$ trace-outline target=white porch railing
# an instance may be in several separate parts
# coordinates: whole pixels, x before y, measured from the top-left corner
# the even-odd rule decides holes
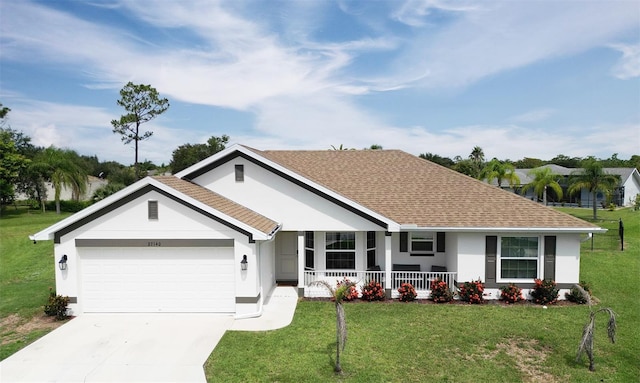
[[[425,299],[429,297],[431,281],[439,278],[446,282],[452,292],[455,290],[455,281],[457,274],[456,272],[423,272],[401,271],[392,271],[390,284],[385,279],[385,271],[367,271],[345,270],[306,270],[304,274],[305,297],[329,297],[329,294],[323,286],[309,286],[312,282],[320,280],[326,281],[332,286],[336,286],[337,282],[346,278],[355,283],[359,292],[361,292],[362,286],[373,280],[381,282],[385,289],[391,289],[393,299],[398,296],[398,289],[402,283],[409,283],[413,285],[418,294],[418,298]]]

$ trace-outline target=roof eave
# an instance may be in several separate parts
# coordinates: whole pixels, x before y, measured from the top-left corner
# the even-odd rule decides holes
[[[544,227],[423,227],[408,224],[410,225],[400,225],[400,231],[436,231],[449,232],[472,233],[520,233],[524,232],[539,233],[551,233],[574,234],[597,233],[603,233],[607,232],[607,229],[596,227],[566,227],[562,228]]]

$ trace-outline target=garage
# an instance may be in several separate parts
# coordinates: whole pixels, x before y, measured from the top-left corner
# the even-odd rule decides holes
[[[235,312],[234,247],[161,247],[171,241],[147,241],[148,247],[78,247],[80,282],[78,301],[84,312],[105,313],[127,313],[184,312],[231,313]]]

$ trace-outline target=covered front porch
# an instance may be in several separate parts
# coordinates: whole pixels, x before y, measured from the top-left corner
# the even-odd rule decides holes
[[[304,270],[304,297],[329,297],[330,295],[324,287],[320,286],[312,286],[313,282],[321,280],[326,281],[335,286],[340,281],[346,279],[356,283],[357,290],[361,295],[362,286],[367,284],[371,281],[376,281],[381,283],[387,293],[387,298],[396,298],[399,296],[398,289],[404,283],[409,283],[415,288],[418,299],[427,299],[430,294],[430,285],[433,280],[440,279],[447,283],[451,291],[454,291],[457,272],[449,272],[443,271],[439,272],[407,271],[364,271],[342,270]]]
[[[454,241],[454,235],[448,236],[441,232],[414,231],[396,232],[392,233],[383,231],[318,231],[288,232],[278,233],[276,240],[276,281],[297,285],[299,296],[310,297],[328,297],[329,294],[323,286],[312,286],[313,282],[323,280],[333,286],[346,279],[355,283],[360,294],[363,286],[372,281],[379,282],[383,287],[388,298],[395,298],[399,296],[398,289],[403,283],[409,283],[415,288],[419,298],[429,298],[431,281],[438,279],[445,281],[453,292],[457,275],[457,263],[453,250],[455,246],[446,246],[447,240]]]

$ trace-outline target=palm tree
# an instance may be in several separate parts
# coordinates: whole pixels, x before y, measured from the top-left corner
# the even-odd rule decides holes
[[[533,176],[534,180],[530,183],[525,185],[521,190],[521,194],[526,194],[526,190],[533,189],[537,197],[542,196],[544,205],[547,205],[547,189],[550,188],[554,191],[559,199],[561,199],[563,195],[563,191],[561,186],[558,181],[562,176],[555,173],[549,167],[541,167],[529,171],[529,175]]]
[[[478,179],[486,179],[487,183],[491,183],[492,179],[496,179],[499,187],[501,187],[502,181],[504,180],[508,181],[510,186],[520,183],[520,179],[515,172],[514,166],[508,163],[499,161],[498,159],[494,158],[483,168],[479,175]]]
[[[77,200],[86,190],[88,179],[86,170],[83,167],[79,157],[76,151],[59,149],[52,146],[42,151],[35,159],[32,166],[35,170],[45,178],[50,180],[54,189],[54,197],[56,205],[56,213],[60,215],[60,195],[63,186],[71,189],[73,199]]]
[[[343,351],[346,345],[347,336],[346,319],[344,310],[342,303],[344,297],[354,284],[354,282],[346,281],[335,288],[331,286],[328,282],[321,280],[310,283],[310,286],[319,285],[325,287],[331,295],[335,303],[336,313],[336,360],[334,370],[337,373],[341,373],[342,369],[340,363],[340,352]]]
[[[469,156],[469,158],[475,166],[476,171],[474,179],[475,178],[477,178],[483,166],[484,162],[484,153],[481,147],[477,146],[475,146]]]
[[[597,192],[600,191],[607,193],[611,192],[619,183],[619,176],[605,173],[602,167],[602,165],[595,160],[592,159],[585,161],[582,170],[573,173],[570,180],[570,185],[568,190],[570,194],[579,193],[582,189],[586,189],[592,194],[593,204],[593,220],[597,219],[597,209],[596,202]]]

